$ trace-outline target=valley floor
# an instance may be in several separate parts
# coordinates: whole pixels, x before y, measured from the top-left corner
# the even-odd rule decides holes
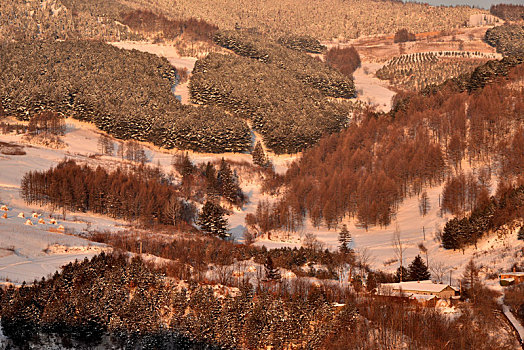
[[[19,188],[22,177],[27,171],[48,169],[66,157],[90,164],[112,167],[122,164],[121,158],[97,155],[97,142],[101,133],[93,125],[67,118],[67,131],[64,137],[65,147],[61,149],[52,149],[37,145],[30,145],[19,135],[0,135],[0,141],[22,144],[27,154],[18,156],[0,155],[0,202],[9,206],[8,219],[0,219],[0,280],[10,280],[17,283],[46,275],[65,262],[94,255],[99,247],[93,250],[89,242],[77,236],[91,229],[117,231],[129,223],[89,214],[69,213],[57,223],[64,226],[64,232],[73,232],[76,236],[54,231],[55,227],[48,224],[41,225],[33,218],[35,226],[25,226],[25,220],[17,217],[20,211],[29,216],[33,211],[41,212],[45,221],[50,214],[61,217],[51,209],[25,205],[20,197]],[[484,267],[484,272],[496,272],[507,268],[524,257],[524,242],[517,240],[515,234],[487,237],[480,242],[477,248],[471,247],[462,252],[445,250],[440,247],[439,233],[450,216],[440,214],[439,205],[442,186],[426,189],[429,197],[430,209],[426,216],[419,215],[418,197],[408,198],[401,204],[392,224],[387,227],[372,227],[367,230],[359,226],[355,219],[347,218],[342,222],[347,224],[353,238],[353,249],[366,256],[371,267],[392,272],[398,267],[392,245],[392,234],[398,228],[407,249],[404,256],[404,267],[417,255],[421,253],[420,244],[428,250],[427,260],[431,266],[442,265],[446,273],[444,281],[456,284],[465,264],[472,258]],[[386,111],[390,109],[394,92],[387,87],[386,83],[374,77],[374,73],[381,65],[367,60],[355,73],[355,82],[360,94],[359,99]],[[307,220],[305,226],[298,232],[277,232],[272,234],[270,239],[266,236],[258,238],[256,244],[270,248],[300,246],[306,233],[312,233],[328,249],[338,249],[338,231],[325,227],[315,228]],[[258,201],[263,199],[274,200],[271,196],[261,194],[260,179],[243,177],[240,173],[242,190],[249,196],[249,202],[240,210],[235,208],[229,217],[230,231],[235,240],[242,241],[246,214],[255,212]],[[127,49],[137,49],[165,57],[176,67],[191,70],[197,58],[180,57],[173,47],[153,43],[121,42],[113,45]],[[145,143],[149,164],[160,166],[165,173],[172,173],[171,160],[176,151],[163,150]],[[188,152],[192,161],[198,164],[225,158],[230,160],[251,162],[251,154],[208,154]],[[277,172],[284,173],[291,162],[300,155],[277,155],[269,154]],[[187,84],[177,87],[176,93],[182,95],[182,101],[188,104]],[[478,41],[478,28],[459,35],[472,37],[473,42]],[[69,248],[69,252],[48,250],[49,245]],[[358,46],[366,44],[366,38],[353,43]],[[57,256],[54,261],[48,255]]]

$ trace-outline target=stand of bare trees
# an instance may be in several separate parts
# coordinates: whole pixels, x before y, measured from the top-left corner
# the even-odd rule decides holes
[[[340,133],[325,137],[315,146],[305,152],[301,158],[289,168],[285,178],[286,194],[279,205],[290,207],[293,212],[310,218],[315,226],[323,223],[332,228],[346,215],[355,216],[363,227],[374,225],[388,225],[399,203],[408,195],[421,193],[424,186],[442,183],[448,177],[448,198],[462,198],[458,201],[450,200],[450,206],[459,211],[470,210],[485,199],[489,182],[487,177],[469,178],[469,190],[461,191],[451,183],[468,183],[467,176],[459,182],[450,177],[465,159],[471,162],[479,161],[496,166],[498,175],[510,179],[517,179],[522,176],[522,169],[524,149],[524,124],[519,116],[524,108],[523,90],[513,88],[513,84],[524,76],[524,65],[515,60],[504,60],[479,69],[471,75],[470,84],[477,87],[472,93],[458,93],[461,87],[450,81],[432,93],[403,93],[398,95],[394,108],[390,113],[385,115],[368,112],[354,115],[354,122]],[[481,75],[493,81],[484,87]],[[506,78],[495,78],[492,73],[497,71]],[[508,68],[515,63],[516,67]]]
[[[43,205],[49,204],[56,208],[64,208],[68,210],[85,212],[89,211],[129,220],[138,220],[147,225],[158,223],[172,225],[178,220],[191,225],[196,213],[196,208],[191,203],[181,200],[179,193],[176,188],[168,183],[162,175],[149,168],[144,167],[135,171],[126,171],[119,168],[113,172],[109,172],[100,167],[93,169],[85,165],[81,166],[72,161],[64,161],[48,171],[42,172],[30,172],[24,175],[21,184],[21,195],[27,203]],[[177,200],[176,213],[166,203]],[[175,215],[177,220],[172,220]]]

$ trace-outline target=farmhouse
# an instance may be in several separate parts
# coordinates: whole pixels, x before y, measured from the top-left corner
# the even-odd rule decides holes
[[[449,299],[457,294],[457,291],[452,287],[446,284],[436,284],[429,280],[424,281],[418,281],[395,283],[384,283],[379,286],[379,294],[384,295],[407,295],[405,296],[413,295],[414,297],[423,296],[434,296],[441,299]]]
[[[524,272],[506,272],[500,274],[499,277],[500,284],[503,285],[515,284],[524,283]]]

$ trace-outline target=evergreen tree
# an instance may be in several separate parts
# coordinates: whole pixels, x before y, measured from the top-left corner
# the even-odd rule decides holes
[[[350,250],[349,245],[352,241],[352,238],[350,233],[347,228],[347,224],[344,224],[339,234],[338,240],[340,244],[339,249],[340,253],[349,253]]]
[[[182,155],[177,155],[173,156],[172,162],[172,166],[184,177],[188,176],[193,174],[195,170],[195,166],[192,162],[187,152]]]
[[[208,195],[209,196],[213,197],[218,195],[219,190],[219,186],[217,180],[217,176],[215,166],[210,162],[209,161],[206,165],[204,172],[204,176],[206,180],[206,191]]]
[[[397,269],[395,276],[395,281],[397,282],[401,282],[410,281],[409,274],[408,270],[404,267],[403,266],[398,268]],[[402,275],[402,280],[401,281],[401,277]],[[402,274],[401,273],[402,270]]]
[[[268,167],[270,163],[270,162],[265,153],[263,149],[262,145],[260,141],[258,141],[255,146],[252,152],[252,156],[253,162],[256,165],[263,167]]]
[[[468,242],[469,238],[469,223],[467,218],[460,219],[454,218],[447,222],[443,230],[442,239],[442,246],[446,249],[454,249],[452,250],[461,249]]]
[[[200,227],[203,232],[224,239],[230,236],[230,235],[227,231],[228,222],[223,209],[220,205],[215,203],[211,201],[206,201],[199,216],[198,223]]]
[[[373,293],[373,292],[377,286],[377,279],[375,273],[371,272],[369,272],[366,279],[366,288],[368,292]]]
[[[479,269],[474,262],[472,258],[466,266],[464,271],[462,277],[461,281],[463,290],[463,296],[472,299],[475,303],[481,284],[479,276]]]
[[[421,255],[417,255],[409,266],[409,276],[411,280],[421,281],[422,280],[426,280],[430,279],[431,275],[428,270],[428,268],[420,256]]]
[[[522,226],[519,230],[517,237],[520,240],[524,240],[524,226]]]
[[[239,185],[238,179],[231,169],[230,165],[222,157],[219,170],[217,174],[217,180],[221,195],[227,200],[232,203],[241,204],[243,199],[243,195]]]
[[[279,269],[275,266],[269,254],[264,265],[265,273],[265,277],[266,281],[280,281],[281,279],[281,275]]]

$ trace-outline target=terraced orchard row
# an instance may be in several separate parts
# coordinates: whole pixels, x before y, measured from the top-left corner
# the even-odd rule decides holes
[[[479,66],[491,59],[495,59],[498,55],[494,54],[477,52],[449,51],[441,51],[437,52],[427,52],[407,54],[396,57],[387,62],[376,74],[379,79],[385,80],[389,80],[391,84],[401,87],[405,89],[419,91],[429,86],[441,84],[447,80],[471,73]]]

